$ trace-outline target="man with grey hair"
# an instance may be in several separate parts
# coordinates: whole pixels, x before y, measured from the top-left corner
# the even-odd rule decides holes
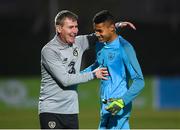
[[[86,82],[96,78],[106,80],[107,78],[108,72],[106,68],[98,68],[93,71],[85,73],[80,73],[80,68],[82,56],[84,51],[94,44],[98,40],[94,34],[88,35],[83,35],[77,36],[78,32],[78,24],[77,22],[78,18],[76,14],[67,10],[63,10],[58,13],[55,18],[55,23],[56,33],[55,37],[42,48],[41,53],[41,84],[39,102],[39,111],[40,125],[42,129],[68,129],[79,129],[78,118],[79,108],[77,88],[77,84]],[[132,26],[132,24],[128,22],[125,22],[120,25],[124,26],[128,26],[126,25]]]

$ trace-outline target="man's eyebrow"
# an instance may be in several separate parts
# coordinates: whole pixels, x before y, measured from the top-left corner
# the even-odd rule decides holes
[[[100,29],[95,29],[95,31],[103,31]]]

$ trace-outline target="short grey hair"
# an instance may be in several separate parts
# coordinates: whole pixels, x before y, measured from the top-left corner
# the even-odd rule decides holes
[[[78,15],[77,15],[74,13],[68,10],[64,10],[60,11],[56,16],[55,19],[55,25],[63,25],[65,19],[68,18],[74,20],[72,21],[77,21],[78,19]]]

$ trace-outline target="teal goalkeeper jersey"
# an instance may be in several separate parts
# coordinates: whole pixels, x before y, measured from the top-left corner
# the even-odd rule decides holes
[[[110,43],[97,43],[96,46],[96,51],[97,61],[91,66],[82,72],[86,72],[92,70],[98,66],[103,67],[107,67],[109,73],[108,80],[101,80],[100,87],[100,96],[101,100],[107,100],[110,98],[122,98],[125,104],[124,110],[121,110],[119,114],[126,113],[125,115],[129,115],[131,108],[131,102],[141,91],[144,86],[144,81],[140,66],[136,57],[135,51],[134,50],[131,44],[120,36],[118,36],[115,40]],[[109,113],[104,108],[108,105],[106,104],[102,104],[101,108],[101,112],[104,113]],[[131,84],[128,84],[129,80],[133,80]]]

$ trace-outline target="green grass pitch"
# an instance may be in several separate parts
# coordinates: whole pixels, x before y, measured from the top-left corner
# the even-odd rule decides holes
[[[138,96],[137,101],[134,105],[132,113],[130,119],[130,124],[131,128],[136,129],[134,128],[145,129],[143,128],[150,129],[154,128],[158,129],[160,128],[163,129],[174,129],[172,128],[180,129],[180,110],[173,111],[175,110],[158,111],[153,109],[152,104],[153,95],[152,92],[152,85],[153,77],[145,77],[146,86],[140,95]],[[84,84],[79,85],[78,92],[79,92],[80,110],[79,118],[80,128],[85,129],[95,129],[98,127],[99,119],[99,100],[98,96],[99,90],[99,84],[98,80],[94,80]],[[34,107],[23,107],[25,108],[17,107],[13,107],[8,105],[4,103],[0,99],[0,129],[38,129],[39,127],[38,113],[36,104]],[[19,81],[26,85],[28,99],[35,99],[37,104],[39,93],[40,77],[25,77],[23,78],[15,78]],[[0,78],[0,84],[5,81],[10,79],[8,78]]]

